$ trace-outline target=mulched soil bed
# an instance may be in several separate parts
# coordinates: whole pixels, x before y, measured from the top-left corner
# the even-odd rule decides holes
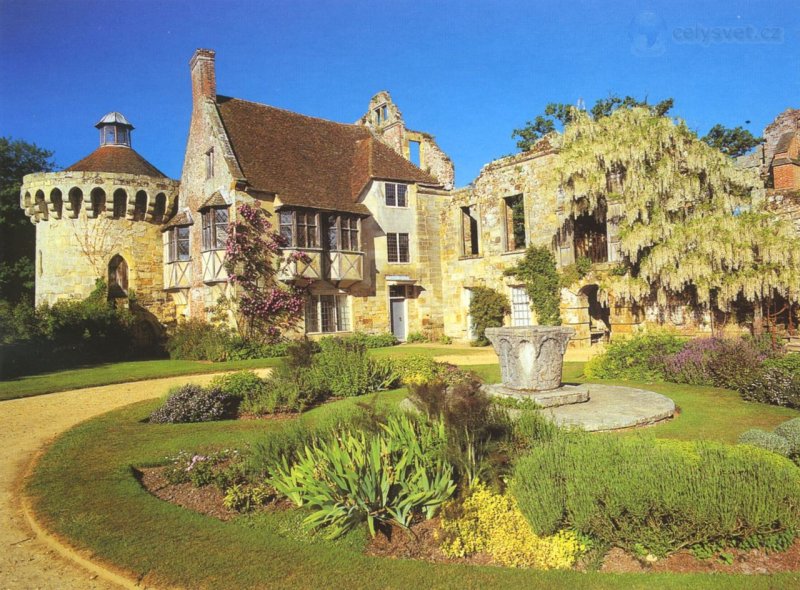
[[[137,473],[141,484],[151,494],[165,501],[175,504],[193,511],[225,521],[229,520],[236,516],[236,512],[226,509],[223,505],[224,494],[214,485],[209,485],[201,487],[195,487],[192,483],[170,484],[165,476],[166,467],[138,468]]]
[[[733,549],[729,551],[734,557],[733,563],[727,564],[718,559],[699,560],[688,551],[680,551],[668,557],[651,563],[637,558],[619,548],[612,548],[602,560],[600,571],[611,573],[716,573],[739,574],[767,574],[800,570],[800,539],[796,539],[787,552],[767,552],[763,549],[743,550]],[[383,528],[367,543],[366,554],[373,556],[403,559],[418,559],[435,563],[465,563],[479,565],[492,565],[492,558],[485,554],[477,554],[464,559],[450,558],[443,554],[439,547],[440,541],[437,536],[439,518],[414,522],[408,531],[394,525]],[[191,510],[225,521],[235,518],[238,514],[223,507],[223,494],[216,486],[210,485],[198,488],[189,483],[171,485],[164,476],[165,467],[137,469],[136,473],[141,484],[148,492],[161,499]],[[269,505],[266,509],[279,510],[292,509],[294,505],[288,501],[280,501]]]

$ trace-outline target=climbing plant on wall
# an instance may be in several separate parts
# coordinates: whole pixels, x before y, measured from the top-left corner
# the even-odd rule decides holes
[[[474,342],[477,346],[486,346],[489,342],[485,335],[486,327],[502,327],[504,316],[510,314],[510,304],[506,296],[488,287],[475,287],[470,290],[472,292],[469,308],[469,313],[472,323],[474,333],[476,338]]]
[[[524,256],[515,266],[508,269],[503,273],[507,276],[512,276],[522,281],[539,325],[561,325],[560,308],[560,295],[561,279],[557,270],[555,257],[548,247],[530,245],[527,249]]]
[[[623,272],[612,274],[603,289],[621,298],[636,302],[656,298],[662,305],[675,296],[724,310],[741,296],[759,308],[778,294],[796,303],[800,294],[800,250],[790,224],[765,211],[759,199],[759,181],[755,172],[737,168],[731,158],[703,142],[686,125],[644,108],[621,108],[598,120],[576,110],[560,141],[560,150],[545,182],[546,190],[560,191],[574,214],[593,212],[604,198],[609,204],[609,220],[619,224]]]
[[[296,251],[284,257],[280,250],[285,245],[282,238],[273,228],[264,209],[241,203],[237,209],[237,219],[231,225],[227,240],[225,265],[235,296],[235,312],[239,330],[246,338],[270,342],[278,339],[282,330],[294,327],[302,315],[307,294],[305,288],[297,285],[284,286],[277,279],[280,272],[286,266],[297,262],[304,263],[308,261],[307,254]]]

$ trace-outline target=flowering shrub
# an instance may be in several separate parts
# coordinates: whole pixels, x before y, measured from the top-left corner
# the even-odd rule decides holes
[[[512,497],[494,493],[481,484],[476,484],[461,506],[454,503],[445,507],[441,524],[444,535],[442,550],[447,556],[460,557],[484,551],[493,557],[500,564],[513,567],[528,567],[545,570],[570,568],[581,553],[585,552],[588,547],[572,531],[560,531],[554,535],[542,537],[535,534]]]
[[[746,400],[793,408],[800,408],[800,374],[779,367],[769,366],[753,374],[751,379],[739,388],[742,398]]]
[[[245,335],[251,338],[259,337],[273,342],[279,338],[281,329],[293,327],[302,315],[306,298],[306,289],[296,285],[281,286],[276,279],[280,271],[291,264],[308,262],[309,258],[305,253],[296,251],[286,256],[281,256],[281,249],[287,245],[281,235],[275,231],[267,218],[269,214],[266,210],[241,203],[237,209],[237,221],[231,224],[226,245],[225,267],[231,283],[237,288],[237,312],[241,319],[240,328]]]
[[[189,384],[172,391],[163,405],[151,414],[149,420],[154,423],[174,423],[203,422],[223,419],[235,414],[235,402],[230,396],[217,389],[206,389],[194,384]]]
[[[665,375],[668,381],[701,385],[710,385],[732,389],[737,389],[748,381],[766,359],[767,355],[752,339],[738,338],[725,339],[721,338],[697,338],[687,342],[681,350],[667,358],[665,364]]]
[[[238,450],[225,450],[207,454],[193,453],[181,450],[176,456],[167,458],[169,462],[165,472],[165,476],[168,482],[172,484],[190,483],[196,487],[200,487],[216,483],[222,488],[226,487],[233,478],[230,473],[230,465],[238,460],[239,456]]]

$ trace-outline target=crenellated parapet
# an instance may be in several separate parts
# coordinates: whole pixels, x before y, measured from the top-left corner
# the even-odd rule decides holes
[[[104,218],[146,222],[160,224],[173,206],[178,193],[179,181],[171,179],[135,174],[75,171],[67,171],[29,174],[24,177],[20,195],[20,205],[33,223],[61,219],[78,219],[84,211],[87,218],[94,219]]]

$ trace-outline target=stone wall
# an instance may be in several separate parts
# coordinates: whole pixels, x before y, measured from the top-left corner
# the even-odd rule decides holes
[[[168,207],[177,194],[177,181],[135,175],[79,172],[34,173],[25,177],[21,197],[23,206],[28,195],[44,195],[44,204],[26,208],[36,226],[36,304],[53,303],[61,299],[83,299],[93,291],[97,278],[108,281],[109,261],[117,254],[124,258],[128,266],[128,292],[136,295],[137,300],[163,323],[175,321],[175,308],[163,291],[162,273],[161,220],[154,217],[155,201],[162,198]],[[114,218],[113,196],[121,188],[128,195],[125,216]],[[143,219],[134,220],[135,195],[142,192],[146,193],[148,205]],[[94,211],[90,197],[94,189],[102,189],[106,197],[104,207]],[[74,204],[69,199],[70,191],[75,195],[79,189],[82,199]],[[62,197],[60,204],[55,195],[60,193]]]

